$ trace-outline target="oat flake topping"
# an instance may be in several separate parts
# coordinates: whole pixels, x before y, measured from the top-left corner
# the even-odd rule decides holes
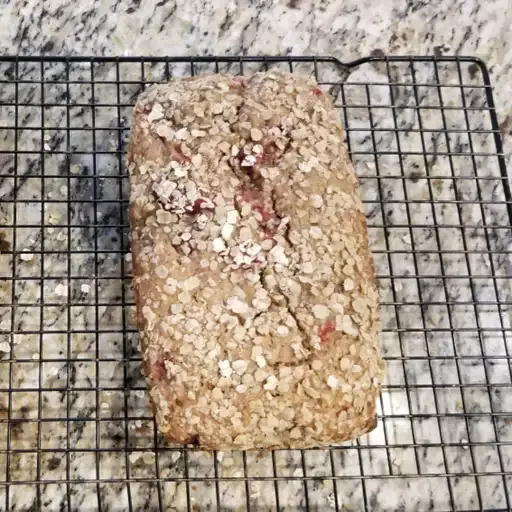
[[[246,78],[221,75],[193,77],[151,87],[140,96],[135,108],[128,161],[130,176],[130,209],[134,278],[144,369],[159,428],[171,442],[198,444],[210,449],[304,447],[339,443],[373,429],[376,423],[376,403],[383,371],[378,343],[379,321],[374,266],[368,248],[366,223],[354,172],[343,143],[343,131],[331,98],[309,80],[272,70]]]

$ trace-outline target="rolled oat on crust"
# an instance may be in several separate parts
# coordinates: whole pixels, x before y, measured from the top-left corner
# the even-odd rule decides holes
[[[343,131],[331,98],[306,79],[273,70],[247,78],[222,75],[193,77],[151,87],[141,95],[134,110],[129,158],[132,244],[137,316],[145,373],[159,428],[170,442],[194,444],[210,449],[299,448],[339,443],[374,429],[376,422],[376,402],[383,370],[378,341],[380,327],[374,266],[368,247],[367,227],[354,172],[343,143]]]

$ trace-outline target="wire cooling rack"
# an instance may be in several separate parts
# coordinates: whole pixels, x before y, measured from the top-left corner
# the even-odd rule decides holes
[[[286,57],[194,58],[0,58],[0,509],[5,510],[428,510],[510,509],[512,490],[512,429],[510,247],[512,203],[488,72],[482,62],[472,58],[372,57],[345,64],[333,58]],[[333,95],[347,131],[347,140],[360,182],[378,275],[383,323],[382,345],[387,367],[376,430],[357,441],[328,449],[213,453],[167,445],[156,432],[145,392],[133,320],[127,213],[127,174],[124,162],[132,105],[145,84],[175,76],[214,72],[249,73],[274,66],[313,76]]]

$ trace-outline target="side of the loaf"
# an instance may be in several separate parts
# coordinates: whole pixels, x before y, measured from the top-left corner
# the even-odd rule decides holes
[[[159,428],[171,442],[198,444],[211,449],[294,447],[308,447],[342,442],[372,429],[376,423],[376,406],[383,366],[378,345],[379,323],[376,284],[366,225],[355,175],[344,146],[342,127],[330,97],[312,83],[287,73],[269,72],[246,78],[218,75],[194,77],[152,87],[141,96],[134,110],[129,159],[134,286],[145,373]]]

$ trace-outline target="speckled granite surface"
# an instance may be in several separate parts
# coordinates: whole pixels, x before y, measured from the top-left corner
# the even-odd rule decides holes
[[[408,65],[396,64],[389,70],[393,79],[406,85],[392,88],[384,65],[362,65],[351,73],[342,98],[337,87],[331,88],[338,101],[348,105],[345,121],[369,219],[371,243],[380,279],[384,333],[381,340],[389,368],[378,429],[358,443],[331,450],[219,455],[172,449],[155,437],[140,370],[132,319],[129,271],[124,153],[131,108],[115,106],[116,102],[132,103],[140,85],[113,86],[99,83],[94,88],[95,109],[91,108],[90,64],[72,64],[68,91],[64,66],[46,66],[44,78],[60,82],[44,86],[45,111],[31,104],[41,101],[41,87],[20,83],[18,121],[23,128],[14,134],[14,85],[0,84],[0,202],[0,406],[0,509],[89,510],[187,510],[187,504],[196,509],[250,510],[330,510],[431,510],[508,508],[512,482],[505,473],[512,471],[512,398],[510,354],[509,224],[494,149],[481,75],[476,67],[441,64],[437,70],[445,88],[407,86],[412,77]],[[347,61],[373,53],[478,55],[489,65],[502,132],[507,137],[512,125],[511,46],[507,34],[512,21],[509,2],[380,2],[307,2],[214,2],[161,2],[66,4],[59,2],[9,2],[0,8],[4,30],[0,50],[10,54],[164,55],[293,53],[333,55]],[[431,84],[436,81],[433,65],[416,66],[416,83]],[[116,80],[116,67],[107,64],[94,67],[95,80]],[[122,80],[140,80],[141,67],[135,64],[120,68]],[[27,80],[40,78],[40,67],[23,63],[18,75]],[[340,79],[339,71],[327,65],[320,67],[321,78]],[[160,79],[162,65],[144,67],[146,79]],[[0,62],[0,79],[12,78],[13,66]],[[469,115],[463,115],[459,79],[469,86],[463,91]],[[173,73],[184,74],[185,67],[175,67]],[[444,116],[435,108],[442,100]],[[399,106],[394,120],[391,104]]]

